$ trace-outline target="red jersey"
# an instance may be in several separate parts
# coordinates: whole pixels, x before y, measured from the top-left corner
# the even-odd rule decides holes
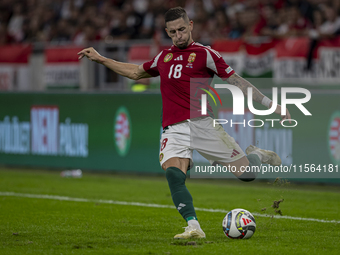
[[[144,70],[152,76],[160,76],[161,83],[160,87],[162,96],[163,110],[162,126],[165,127],[185,120],[202,116],[201,111],[201,94],[205,93],[201,88],[209,90],[208,85],[210,85],[211,79],[215,74],[224,80],[230,77],[235,72],[225,62],[219,53],[207,46],[204,46],[193,41],[186,49],[180,49],[173,45],[170,49],[164,50],[150,61],[143,64]],[[208,104],[208,111],[212,112],[211,108]]]

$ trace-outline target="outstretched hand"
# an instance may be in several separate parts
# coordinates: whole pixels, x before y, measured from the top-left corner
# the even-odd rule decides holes
[[[76,54],[80,55],[79,56],[78,58],[79,60],[82,59],[85,55],[89,60],[94,61],[98,63],[102,63],[105,58],[98,53],[93,47],[89,47],[89,48],[84,49]]]

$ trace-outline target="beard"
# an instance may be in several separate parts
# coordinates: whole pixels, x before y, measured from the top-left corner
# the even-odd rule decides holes
[[[180,45],[176,45],[179,49],[183,49],[187,48],[190,38],[190,35],[188,39],[188,40]]]

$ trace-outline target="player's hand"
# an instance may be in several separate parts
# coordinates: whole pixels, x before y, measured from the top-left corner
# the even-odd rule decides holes
[[[98,63],[102,63],[105,58],[98,53],[93,47],[88,47],[90,48],[83,49],[82,51],[78,52],[79,57],[78,58],[79,60],[86,56],[89,60],[94,61]]]
[[[291,116],[287,108],[286,109],[286,114],[284,115],[281,115],[281,113],[281,107],[278,103],[276,110],[275,109],[275,113],[280,115],[282,116],[281,117],[281,119],[280,123],[283,123],[281,122],[287,119],[289,120],[289,123],[291,123]],[[270,108],[272,104],[271,102],[270,106]]]

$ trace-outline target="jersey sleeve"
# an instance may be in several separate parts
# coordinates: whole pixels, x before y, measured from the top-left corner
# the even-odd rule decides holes
[[[149,74],[154,77],[159,76],[158,65],[158,60],[162,53],[161,51],[157,56],[156,56],[150,61],[144,63],[143,65],[143,69]]]
[[[206,49],[207,55],[207,68],[208,68],[212,71],[218,76],[222,79],[224,80],[228,78],[233,74],[236,72],[230,67],[230,66],[226,64],[222,56],[216,51],[210,48],[208,48]]]

